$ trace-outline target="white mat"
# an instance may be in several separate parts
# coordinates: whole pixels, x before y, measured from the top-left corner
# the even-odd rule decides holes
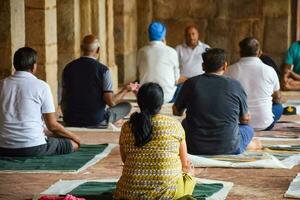
[[[94,132],[119,132],[121,131],[121,127],[116,127],[114,124],[110,123],[109,122],[108,128],[103,129],[97,128],[89,128],[73,127],[65,127],[67,130],[77,132],[81,131]]]
[[[287,191],[284,195],[284,197],[291,198],[300,198],[300,174],[299,172],[295,178],[294,178],[290,184],[290,185]]]
[[[32,200],[36,200],[40,197],[44,195],[65,195],[67,194],[80,185],[86,182],[116,182],[119,180],[117,179],[103,179],[99,180],[60,180],[52,185],[47,189],[39,194],[35,194]],[[233,186],[233,182],[228,182],[215,180],[203,179],[196,178],[196,182],[199,183],[206,184],[219,183],[223,184],[223,188],[222,189],[206,199],[207,200],[225,200],[229,192]]]
[[[300,155],[294,155],[287,158],[283,160],[280,160],[268,153],[264,153],[262,156],[261,160],[259,160],[248,162],[233,162],[217,160],[216,159],[199,156],[193,155],[188,155],[189,159],[193,163],[194,167],[213,167],[232,168],[268,168],[287,169],[291,169],[295,166],[299,164],[300,164]],[[233,156],[233,157],[237,157],[240,155],[235,155],[237,156]]]

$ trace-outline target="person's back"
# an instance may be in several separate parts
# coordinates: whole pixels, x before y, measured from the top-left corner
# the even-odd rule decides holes
[[[80,142],[77,136],[66,129],[56,121],[54,104],[50,88],[44,81],[37,79],[34,75],[37,69],[37,52],[31,48],[24,47],[17,50],[14,55],[14,63],[15,73],[9,77],[0,82],[0,156],[26,156],[49,155],[70,153],[78,149]],[[50,136],[46,136],[44,130],[47,127]]]
[[[0,122],[0,147],[9,148],[19,148],[30,147],[40,145],[45,143],[45,137],[43,133],[44,130],[42,118],[42,112],[55,112],[53,105],[45,103],[45,99],[52,98],[52,96],[46,96],[50,90],[48,85],[43,81],[36,78],[35,76],[28,72],[22,71],[17,71],[15,74],[5,79],[0,82]]]
[[[108,68],[100,63],[96,60],[92,58],[86,57],[81,57],[73,61],[66,66],[63,73],[63,84],[62,107],[64,120],[67,124],[79,126],[86,126],[98,124],[104,119],[105,108],[106,104],[104,101],[102,93],[103,93],[103,75],[107,72]]]
[[[130,126],[129,122],[126,122],[122,128],[122,131],[120,139],[120,145],[123,145],[124,152],[127,156],[124,165],[123,170],[126,174],[120,178],[118,185],[120,189],[117,191],[117,196],[127,199],[142,199],[146,198],[156,199],[161,195],[170,199],[171,199],[175,192],[176,184],[175,178],[181,176],[182,172],[181,163],[179,156],[179,149],[180,141],[184,139],[184,131],[181,126],[180,122],[167,116],[157,115],[151,118],[153,126],[152,140],[142,148],[140,148],[135,146],[135,139]],[[139,184],[143,181],[147,182],[149,184]],[[156,183],[160,182],[160,186]],[[144,192],[148,190],[150,192]]]
[[[149,25],[148,31],[150,43],[142,48],[138,51],[137,60],[137,66],[139,74],[139,79],[141,84],[149,82],[155,82],[161,85],[163,89],[164,93],[164,102],[167,103],[173,100],[175,96],[175,92],[177,88],[176,84],[179,77],[179,65],[178,56],[176,50],[166,45],[165,43],[166,27],[162,23],[158,22],[154,22]]]
[[[182,89],[183,93],[180,93],[178,100],[175,104],[177,107],[181,107],[181,100],[183,97],[187,109],[186,114],[186,119],[183,124],[186,129],[186,138],[188,146],[188,152],[192,154],[229,154],[235,152],[239,144],[238,135],[239,128],[238,127],[238,122],[241,111],[245,110],[246,105],[243,105],[243,101],[246,97],[246,96],[242,88],[238,82],[225,77],[213,74],[203,74],[187,80]],[[243,109],[239,108],[243,106]]]
[[[187,147],[189,153],[197,155],[239,154],[243,152],[250,144],[254,133],[253,129],[248,125],[250,118],[248,113],[247,100],[247,96],[239,82],[224,76],[223,75],[227,68],[226,55],[224,49],[212,48],[202,54],[203,60],[203,68],[206,73],[189,79],[185,82],[173,107],[173,115],[182,116],[186,108],[186,117],[182,123],[186,133]]]
[[[274,90],[278,90],[279,84],[274,83],[274,79],[277,78],[277,75],[273,68],[271,68],[263,63],[259,58],[255,57],[244,57],[246,58],[241,58],[239,62],[234,64],[229,67],[228,74],[231,77],[239,81],[247,93],[249,110],[252,116],[252,121],[249,123],[255,128],[265,129],[273,122],[272,103],[272,95]]]
[[[259,44],[257,40],[253,38],[246,38],[240,42],[241,53],[241,57],[239,61],[233,65],[229,66],[229,70],[227,71],[227,75],[232,78],[239,81],[247,93],[249,110],[251,115],[251,120],[250,124],[256,129],[261,129],[263,130],[271,126],[273,122],[279,119],[274,120],[273,115],[272,109],[273,99],[276,99],[277,93],[279,93],[280,86],[278,77],[274,69],[267,65],[262,62],[258,57],[259,53]]]
[[[161,85],[165,94],[165,102],[169,102],[173,97],[176,90],[176,82],[179,77],[175,75],[176,71],[176,66],[178,69],[178,60],[176,51],[162,42],[158,41],[153,41],[148,45],[139,50],[138,64],[139,70],[139,75],[140,83],[143,84],[149,82],[155,82]]]
[[[185,134],[180,122],[167,116],[160,115],[159,112],[163,103],[163,89],[156,83],[151,82],[142,85],[137,94],[137,99],[141,112],[136,112],[131,115],[130,120],[123,125],[122,128],[119,141],[121,158],[124,164],[121,178],[118,181],[114,199],[178,199],[183,196],[187,195],[191,195],[195,185],[194,179],[190,176],[182,173],[190,172],[190,167],[187,158],[187,153],[185,139]]]

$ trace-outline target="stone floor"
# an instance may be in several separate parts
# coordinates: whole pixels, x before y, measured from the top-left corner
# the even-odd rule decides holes
[[[234,183],[234,185],[227,198],[229,200],[237,200],[241,199],[246,200],[251,200],[255,199],[260,200],[279,200],[284,199],[283,195],[287,189],[291,181],[300,170],[300,164],[291,170],[283,169],[237,169],[215,168],[196,168],[195,173],[196,177],[219,180],[230,181]],[[121,174],[122,168],[122,164],[117,146],[109,156],[86,170],[78,174],[36,174],[32,173],[24,174],[12,174],[0,173],[0,200],[6,200],[31,199],[35,193],[39,193],[47,188],[52,184],[60,179],[90,179],[113,178],[118,178]],[[89,144],[106,143],[117,143],[119,135],[118,133],[105,133],[85,132],[83,133],[77,132],[83,143]],[[288,93],[284,96],[289,99],[300,99],[300,95],[296,93]],[[284,116],[282,120],[295,120],[300,121],[300,116]]]

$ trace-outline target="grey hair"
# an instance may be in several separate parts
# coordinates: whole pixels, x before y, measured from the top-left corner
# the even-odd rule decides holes
[[[81,49],[85,52],[91,52],[97,49],[98,48],[100,48],[100,44],[98,40],[96,40],[91,44],[81,44]]]

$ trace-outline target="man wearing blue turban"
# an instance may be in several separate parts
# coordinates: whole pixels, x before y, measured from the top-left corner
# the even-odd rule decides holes
[[[173,102],[175,99],[175,94],[177,87],[176,85],[180,75],[179,72],[179,63],[177,53],[174,49],[166,45],[165,36],[166,38],[166,26],[158,21],[155,21],[150,24],[148,28],[149,40],[150,40],[149,44],[143,47],[138,51],[137,60],[137,65],[139,73],[139,79],[141,84],[149,82],[155,82],[159,84],[162,88],[164,92],[164,103]]]

